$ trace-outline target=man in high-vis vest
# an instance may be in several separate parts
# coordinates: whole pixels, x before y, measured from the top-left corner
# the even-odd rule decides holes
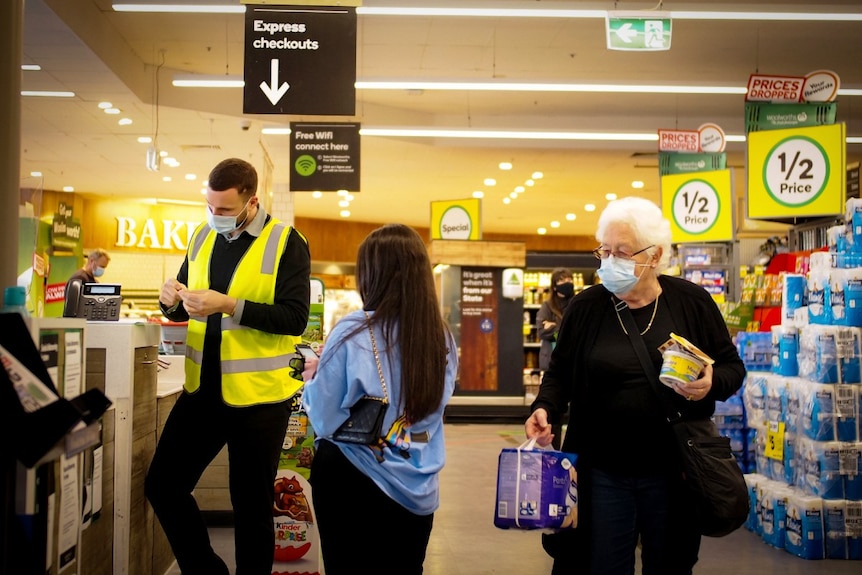
[[[206,526],[192,492],[204,470],[226,444],[229,457],[229,483],[235,529],[236,573],[246,575],[271,575],[274,539],[273,505],[275,476],[290,414],[290,399],[301,386],[290,365],[295,357],[295,347],[307,325],[310,299],[310,252],[304,235],[266,213],[257,196],[257,173],[252,165],[234,157],[221,162],[210,172],[206,194],[208,220],[195,230],[176,279],[168,279],[162,287],[159,300],[163,314],[173,321],[188,321],[184,390],[168,417],[146,479],[145,492],[168,538],[182,574],[228,575],[228,565],[212,550]]]

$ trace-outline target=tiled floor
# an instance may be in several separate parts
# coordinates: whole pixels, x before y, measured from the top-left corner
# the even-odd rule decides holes
[[[424,572],[429,575],[542,575],[550,573],[551,561],[541,548],[539,532],[496,529],[493,524],[497,460],[501,448],[518,446],[524,439],[521,425],[495,424],[447,424],[445,431],[447,435],[448,463],[441,475],[441,505],[436,514]],[[755,535],[743,529],[721,539],[704,538],[699,562],[695,569],[695,575],[821,575],[859,575],[862,571],[862,561],[806,561],[766,545]],[[230,565],[233,560],[233,530],[228,528],[211,529],[214,546]],[[357,572],[373,572],[373,565],[362,565],[357,557]],[[175,568],[166,575],[179,575],[179,570]]]

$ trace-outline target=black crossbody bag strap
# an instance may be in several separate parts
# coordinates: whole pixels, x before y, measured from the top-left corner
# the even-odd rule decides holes
[[[662,385],[657,376],[646,346],[629,308],[625,301],[612,298],[613,303],[636,353],[653,390],[661,402],[665,411],[668,422],[672,424],[681,419],[681,413],[675,408],[671,402],[662,392]]]

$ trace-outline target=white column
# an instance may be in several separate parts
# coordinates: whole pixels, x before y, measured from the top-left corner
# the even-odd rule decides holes
[[[294,193],[289,190],[289,184],[283,183],[273,185],[272,208],[272,215],[276,218],[289,225],[294,225],[295,216],[294,203]]]

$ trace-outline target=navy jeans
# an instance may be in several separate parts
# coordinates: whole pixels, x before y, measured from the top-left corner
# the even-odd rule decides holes
[[[691,575],[700,546],[700,536],[691,513],[686,511],[686,496],[680,481],[664,476],[630,477],[592,469],[591,502],[592,506],[591,575],[634,575],[636,548],[640,538],[641,547],[642,575]]]
[[[226,406],[219,398],[199,392],[193,395],[184,392],[170,412],[145,481],[145,492],[166,534],[183,575],[228,575],[228,568],[211,547],[207,528],[192,492],[205,469],[226,444],[229,457],[229,485],[234,518],[237,575],[271,575],[275,541],[273,515],[274,481],[290,413],[290,401],[239,408]]]

